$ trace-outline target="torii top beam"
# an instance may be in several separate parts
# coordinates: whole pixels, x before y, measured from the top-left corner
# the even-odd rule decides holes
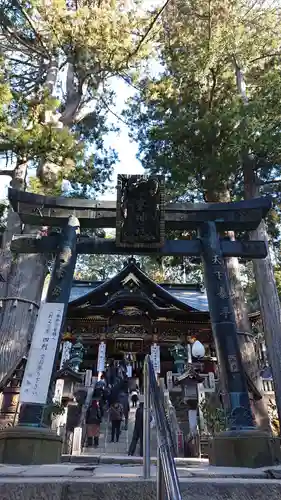
[[[9,188],[9,200],[12,207],[19,215],[23,223],[31,225],[62,226],[66,224],[69,216],[73,214],[79,219],[81,228],[116,228],[116,202],[104,202],[62,197],[52,197],[40,195]],[[244,201],[225,203],[172,203],[164,205],[165,228],[173,230],[196,230],[200,224],[208,220],[216,222],[218,231],[232,230],[237,231],[250,231],[256,229],[261,221],[266,215],[272,206],[272,197],[263,197]]]

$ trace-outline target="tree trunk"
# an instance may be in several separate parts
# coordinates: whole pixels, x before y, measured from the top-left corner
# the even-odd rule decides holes
[[[225,260],[229,278],[231,294],[239,337],[240,350],[245,371],[256,387],[261,394],[263,393],[262,381],[260,375],[255,348],[251,332],[251,326],[249,320],[247,308],[243,289],[241,283],[241,279],[240,268],[238,258],[234,257],[230,257]],[[253,409],[255,421],[258,428],[268,430],[270,426],[267,408],[264,398],[257,400],[253,398]],[[231,198],[228,188],[223,184],[215,193],[211,187],[206,192],[206,201],[211,202],[230,202]],[[234,232],[230,231],[226,235],[234,241],[235,237]],[[214,179],[213,185],[217,184]],[[208,186],[212,186],[211,182]]]
[[[2,247],[0,256],[1,272],[5,280],[1,285],[0,291],[1,305],[0,336],[1,340],[0,347],[0,382],[11,367],[15,364],[19,357],[25,354],[32,335],[40,301],[42,289],[46,272],[46,258],[40,255],[29,255],[21,254],[16,258],[10,250],[10,244],[14,234],[21,234],[22,230],[22,225],[17,213],[14,212],[10,209],[8,213],[7,223],[7,227],[4,233]],[[13,174],[12,187],[19,189],[24,189],[27,170],[27,165],[25,161],[21,159],[18,163]]]
[[[271,367],[275,391],[275,395],[279,421],[281,423],[281,307],[277,290],[273,267],[270,256],[270,254],[264,259],[257,259],[253,260],[253,267],[260,304],[266,346],[269,363]],[[259,196],[259,189],[253,165],[249,157],[243,162],[245,198],[248,199],[254,198]],[[268,236],[265,223],[263,220],[258,228],[250,233],[250,239],[265,241],[268,245]]]
[[[4,234],[0,260],[1,275],[5,278],[5,282],[0,284],[0,299],[2,299],[2,305],[0,321],[0,381],[19,357],[25,353],[32,335],[42,292],[46,271],[46,258],[41,255],[19,255],[14,261],[10,249],[10,243],[14,234],[21,234],[22,226],[17,214],[10,210],[8,215],[7,228]],[[67,85],[66,108],[61,117],[51,110],[45,110],[45,125],[56,127],[64,127],[63,118],[67,117],[67,125],[71,126],[75,120],[76,113],[80,108],[83,96],[77,83],[72,65],[69,65],[67,75]],[[59,59],[55,54],[49,61],[44,88],[48,91],[49,96],[53,95],[57,83],[59,72]],[[18,161],[11,184],[14,188],[24,190],[26,186],[27,165],[25,161]],[[37,173],[43,182],[47,180],[43,176],[44,158],[42,158],[42,162],[39,166]],[[26,227],[23,231],[27,233],[36,232],[40,229],[34,227],[30,228]],[[86,107],[85,116],[92,111]]]
[[[9,209],[6,229],[4,233],[0,259],[1,269],[3,268],[5,281],[0,288],[2,303],[0,330],[0,382],[9,370],[13,366],[20,356],[25,354],[31,339],[40,304],[42,291],[46,274],[46,259],[44,255],[30,254],[21,254],[17,257],[13,256],[10,250],[10,244],[14,234],[38,232],[39,228],[23,228],[18,215]],[[18,158],[17,164],[13,174],[11,185],[15,189],[26,190],[27,163],[24,158]],[[58,74],[58,62],[56,57],[52,57],[49,63],[45,84],[45,88],[51,96],[56,83]]]

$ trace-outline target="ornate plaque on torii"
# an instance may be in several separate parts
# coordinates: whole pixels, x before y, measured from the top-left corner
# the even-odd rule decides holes
[[[243,257],[244,259],[263,258],[268,254],[265,242],[244,240],[232,241],[219,238],[219,233],[228,230],[250,231],[256,229],[271,207],[271,198],[267,197],[233,203],[210,203],[194,204],[188,203],[164,204],[164,188],[163,179],[156,177],[122,175],[118,177],[118,191],[117,204],[110,202],[96,202],[89,200],[78,200],[67,198],[54,198],[41,196],[10,189],[9,194],[10,203],[18,213],[23,223],[48,226],[63,227],[62,233],[38,237],[22,235],[15,237],[12,243],[12,251],[19,253],[57,253],[57,259],[49,290],[53,302],[65,302],[65,297],[69,296],[71,279],[73,272],[73,254],[93,253],[104,254],[144,254],[198,256],[202,257],[210,314],[220,370],[228,396],[225,401],[232,413],[232,428],[253,427],[253,422],[245,377],[239,348],[237,330],[224,259],[231,256]],[[116,239],[107,239],[82,237],[78,239],[76,229],[68,224],[74,214],[82,228],[109,228],[116,227]],[[196,229],[199,237],[193,240],[165,240],[165,229],[184,230]],[[63,270],[60,255],[63,249],[66,257],[66,247],[72,259],[63,261]]]
[[[118,175],[117,194],[116,219],[116,244],[123,247],[136,248],[148,247],[153,248],[159,248],[163,246],[165,238],[164,187],[164,180],[158,177],[150,177],[138,175]]]

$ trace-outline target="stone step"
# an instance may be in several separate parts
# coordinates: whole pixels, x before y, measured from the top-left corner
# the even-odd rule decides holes
[[[83,477],[81,470],[80,477],[66,477],[25,477],[11,478],[7,477],[3,478],[0,484],[0,498],[10,500],[14,499],[33,500],[98,500],[102,499],[111,500],[121,499],[132,500],[150,500],[156,497],[156,480],[144,480],[140,478],[125,477],[102,480],[98,477]],[[261,479],[242,479],[238,480],[234,478],[219,479],[213,478],[184,478],[180,482],[182,500],[218,500],[247,498],[247,500],[280,500],[281,494],[281,481]]]
[[[100,449],[95,449],[92,453],[77,455],[62,455],[62,463],[85,464],[91,464],[95,465],[100,464],[133,465],[143,465],[143,458],[139,456],[115,455],[104,454],[100,452]],[[206,467],[209,463],[208,459],[190,458],[183,458],[177,457],[175,460],[176,465],[182,467],[193,467],[198,468]],[[157,456],[151,456],[151,463],[156,465],[157,461]]]
[[[134,429],[135,421],[135,417],[136,409],[132,407],[129,414],[128,428],[127,432],[124,428],[124,423],[122,423],[121,430],[120,438],[118,443],[111,443],[111,423],[109,420],[107,411],[105,414],[100,428],[100,434],[99,445],[97,448],[91,447],[87,447],[83,448],[82,455],[88,456],[98,454],[103,454],[111,456],[114,455],[127,455],[128,451],[132,438]],[[151,429],[151,434],[150,438],[151,446],[151,455],[156,456],[157,454],[157,436],[156,429]],[[139,448],[137,446],[136,454],[140,453],[139,452]]]

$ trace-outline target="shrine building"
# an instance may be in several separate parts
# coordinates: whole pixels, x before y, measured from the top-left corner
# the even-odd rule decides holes
[[[112,278],[105,281],[80,281],[74,280],[69,301],[63,341],[72,340],[81,337],[85,350],[83,363],[79,370],[93,369],[93,374],[97,374],[97,364],[99,344],[104,341],[106,345],[106,360],[122,360],[125,354],[131,354],[133,376],[140,377],[144,360],[146,354],[150,354],[152,345],[157,344],[160,348],[161,371],[160,376],[165,378],[168,371],[176,372],[170,349],[177,344],[187,345],[197,339],[205,346],[205,357],[201,359],[198,367],[201,373],[207,374],[211,372],[217,374],[217,360],[209,316],[207,294],[202,284],[157,284],[146,275],[140,268],[137,262],[132,258],[125,263],[123,269]],[[249,316],[253,324],[260,316],[258,312]]]

